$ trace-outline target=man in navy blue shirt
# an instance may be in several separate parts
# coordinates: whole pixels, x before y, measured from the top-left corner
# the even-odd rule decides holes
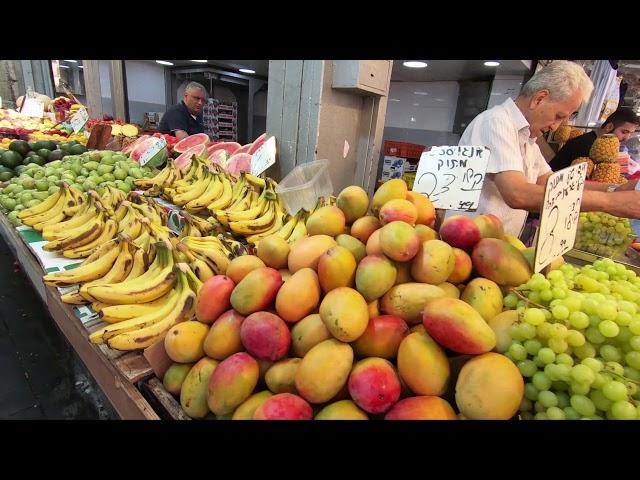
[[[184,91],[183,99],[180,103],[169,108],[163,116],[159,125],[158,129],[161,133],[170,134],[180,139],[198,133],[204,133],[204,128],[202,110],[206,100],[207,94],[204,86],[196,82],[190,82],[186,87]]]

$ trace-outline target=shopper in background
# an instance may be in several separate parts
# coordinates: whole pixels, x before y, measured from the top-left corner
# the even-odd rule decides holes
[[[207,93],[204,86],[196,82],[190,82],[185,88],[182,102],[169,108],[163,116],[160,122],[158,129],[161,133],[170,134],[180,139],[198,133],[204,133],[204,128],[202,110],[207,98]]]
[[[536,73],[524,86],[515,101],[510,98],[503,103],[478,115],[465,130],[458,145],[483,145],[488,147],[491,153],[477,211],[472,214],[493,213],[501,219],[507,234],[519,236],[523,228],[528,211],[539,211],[543,202],[545,183],[552,171],[542,155],[535,139],[549,131],[554,131],[579,108],[581,104],[589,99],[593,89],[593,84],[582,68],[575,63],[567,61],[555,61]],[[617,192],[611,193],[616,187],[605,183],[588,182],[585,186],[581,208],[587,211],[603,211],[620,217],[640,218],[640,192],[633,191],[636,182],[629,182],[617,188]]]
[[[566,142],[550,163],[551,170],[556,171],[568,167],[576,159],[580,157],[588,157],[590,149],[597,137],[607,134],[615,134],[621,143],[629,139],[640,126],[640,119],[630,108],[620,108],[610,115],[604,122],[601,127],[572,139]]]

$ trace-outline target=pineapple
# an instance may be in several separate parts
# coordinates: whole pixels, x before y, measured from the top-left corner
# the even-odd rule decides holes
[[[594,181],[606,183],[617,183],[621,174],[620,169],[620,165],[617,163],[600,163],[595,166],[595,168],[590,180]]]
[[[627,178],[621,175],[615,183],[620,185],[624,184],[628,182]]]
[[[608,162],[616,162],[620,146],[620,142],[616,136],[611,134],[601,136],[596,139],[590,149],[589,156],[595,163]]]
[[[578,157],[570,164],[574,165],[585,162],[587,163],[587,169],[586,178],[589,179],[594,169],[594,162],[588,157]]]
[[[558,142],[562,142],[563,143],[568,141],[570,137],[570,134],[572,127],[568,125],[561,125],[555,132],[554,136],[554,140]]]
[[[583,128],[571,127],[571,129],[569,133],[569,139],[572,139],[584,134],[584,130]]]

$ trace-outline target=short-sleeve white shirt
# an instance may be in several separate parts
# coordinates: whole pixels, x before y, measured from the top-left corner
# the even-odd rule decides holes
[[[535,138],[530,138],[529,123],[510,97],[503,103],[480,114],[467,126],[458,145],[484,145],[490,149],[490,157],[487,168],[487,174],[508,171],[518,171],[524,173],[529,183],[536,183],[537,178],[551,170],[540,151]],[[464,214],[474,216],[485,213],[491,213],[502,219],[505,233],[519,237],[527,216],[527,211],[510,208],[503,199],[492,177],[486,176],[480,197],[478,211]],[[453,212],[449,215],[461,212]]]

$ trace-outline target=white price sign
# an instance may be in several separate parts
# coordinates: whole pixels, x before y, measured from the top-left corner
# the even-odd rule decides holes
[[[166,147],[166,140],[162,137],[157,139],[157,141],[148,149],[142,154],[139,160],[140,166],[144,166],[159,152]]]
[[[415,182],[412,190],[428,196],[436,208],[451,210],[473,211],[477,209],[480,195],[490,154],[489,148],[482,146],[441,146],[432,147],[430,151],[422,153],[417,169]]]
[[[562,255],[574,247],[587,168],[587,163],[582,163],[569,167],[554,173],[549,177],[546,183],[544,201],[540,215],[540,224],[535,254],[534,268],[535,272],[539,272],[557,257]]]
[[[86,108],[82,108],[76,112],[72,118],[70,122],[74,133],[78,133],[84,126],[87,122],[89,117]]]
[[[25,98],[20,112],[24,115],[32,117],[42,118],[44,114],[44,102],[33,98]]]
[[[274,136],[272,136],[252,155],[251,164],[251,173],[257,176],[265,171],[276,162],[276,141]]]

